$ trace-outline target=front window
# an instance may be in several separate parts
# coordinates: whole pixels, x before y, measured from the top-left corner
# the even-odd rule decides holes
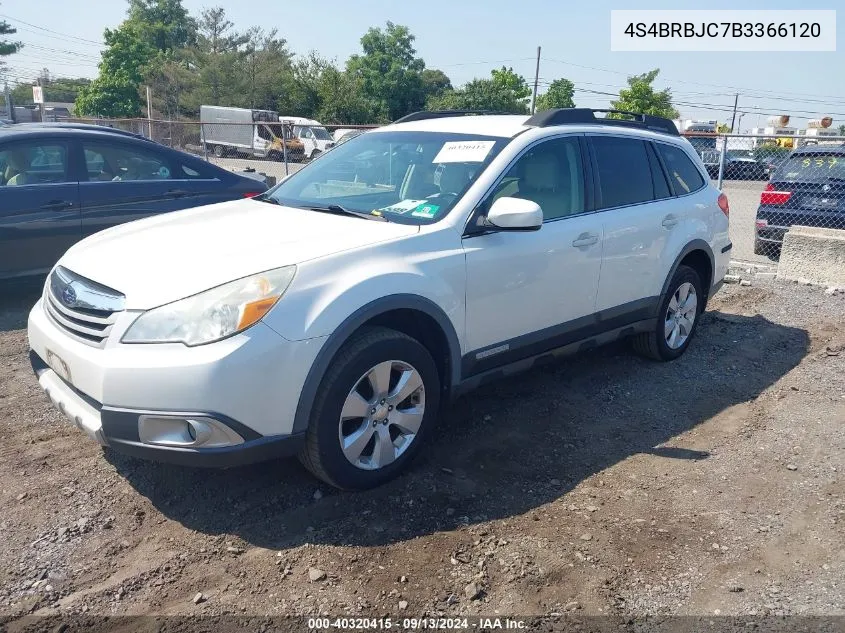
[[[505,138],[449,133],[396,131],[365,134],[337,147],[275,187],[267,196],[285,205],[302,208],[324,208],[331,205],[386,218],[403,224],[428,224],[442,219],[452,208],[489,163],[510,140]]]
[[[332,140],[332,138],[328,131],[324,128],[320,127],[314,127],[316,128],[311,128],[317,140]]]

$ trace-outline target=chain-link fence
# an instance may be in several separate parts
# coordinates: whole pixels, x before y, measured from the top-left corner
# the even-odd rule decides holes
[[[733,258],[744,260],[778,261],[784,234],[793,226],[804,226],[845,229],[845,136],[815,136],[811,130],[809,134],[768,136],[699,134],[685,135],[699,154],[715,184],[728,196],[731,210],[731,237],[734,245]]]
[[[164,145],[200,156],[219,166],[234,171],[258,171],[274,177],[277,181],[335,146],[377,125],[300,125],[282,121],[228,122],[170,121],[166,120],[77,118],[72,122],[106,126],[146,137]]]

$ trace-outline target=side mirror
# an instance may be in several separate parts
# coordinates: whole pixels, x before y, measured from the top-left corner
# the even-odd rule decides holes
[[[535,231],[541,228],[543,221],[543,214],[540,206],[535,202],[524,199],[509,197],[503,197],[496,200],[492,205],[487,214],[487,225],[503,231]]]

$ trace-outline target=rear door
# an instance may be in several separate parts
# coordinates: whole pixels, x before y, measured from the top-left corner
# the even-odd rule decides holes
[[[86,177],[80,184],[82,234],[86,236],[122,223],[198,205],[209,197],[213,184],[191,175],[199,171],[186,172],[183,165],[174,160],[169,151],[159,151],[151,144],[123,139],[98,137],[82,139]]]
[[[638,138],[607,134],[588,136],[596,180],[596,196],[604,231],[602,267],[596,305],[597,311],[618,309],[620,314],[628,314],[631,321],[647,318],[664,279],[658,276],[665,274],[660,267],[661,256],[670,232],[681,220],[672,213],[674,209],[669,188],[655,155],[647,142]]]
[[[80,203],[77,179],[70,161],[71,152],[69,143],[61,139],[35,138],[27,141],[15,141],[0,145],[0,278],[46,273],[72,244],[80,240]]]
[[[767,220],[769,226],[789,227],[795,225],[845,229],[845,152],[819,149],[819,151],[794,153],[778,166],[761,198],[761,206],[758,212],[758,220]]]

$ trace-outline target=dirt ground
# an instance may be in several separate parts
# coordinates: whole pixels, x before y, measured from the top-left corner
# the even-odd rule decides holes
[[[640,359],[621,343],[468,394],[446,411],[439,432],[407,475],[382,488],[364,493],[343,493],[321,486],[293,460],[225,471],[193,470],[138,461],[101,451],[47,403],[28,366],[25,315],[37,292],[4,298],[0,313],[0,614],[303,614],[419,616],[441,614],[742,615],[845,614],[845,294],[757,280],[752,287],[726,286],[710,304],[689,352],[678,362],[659,364]]]

